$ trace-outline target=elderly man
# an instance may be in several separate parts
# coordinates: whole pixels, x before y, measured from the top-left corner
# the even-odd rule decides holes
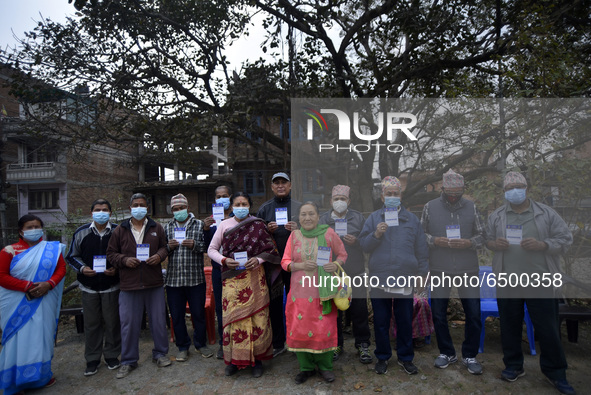
[[[365,259],[361,247],[357,238],[362,230],[365,219],[361,213],[350,208],[350,187],[345,185],[337,185],[333,187],[331,201],[332,209],[322,215],[319,220],[319,224],[327,224],[337,232],[343,241],[348,255],[346,267],[347,274],[351,277],[365,274]],[[363,286],[353,288],[353,298],[348,311],[351,315],[352,328],[355,339],[355,346],[358,351],[360,363],[370,364],[373,360],[369,350],[371,336],[368,321],[367,296],[367,288]],[[337,323],[338,335],[338,346],[334,353],[334,361],[338,359],[343,352],[344,341],[342,323],[343,314],[340,310]]]
[[[572,243],[572,235],[563,219],[551,208],[527,197],[527,181],[521,173],[509,172],[505,176],[503,186],[507,203],[495,210],[488,218],[487,233],[487,247],[495,252],[493,259],[493,269],[497,276],[502,273],[508,277],[514,274],[521,278],[525,275],[529,277],[531,285],[535,279],[535,275],[542,276],[549,273],[550,277],[559,272],[560,257]],[[527,288],[523,285],[518,288],[502,287],[498,285],[497,296],[500,319],[501,337],[505,368],[502,373],[502,380],[513,382],[525,374],[523,367],[523,353],[521,348],[522,330],[525,303],[535,329],[536,335],[540,343],[540,364],[542,372],[555,388],[562,394],[576,393],[566,380],[567,361],[561,343],[558,322],[558,301],[554,296],[552,287]]]
[[[160,367],[170,366],[171,362],[167,356],[168,350],[168,342],[162,269],[161,262],[165,260],[168,254],[166,234],[162,226],[147,216],[148,204],[146,196],[137,192],[130,199],[131,218],[122,222],[114,231],[107,248],[107,258],[120,274],[119,315],[120,313],[122,342],[121,365],[116,377],[120,379],[125,377],[138,366],[139,354],[139,339],[144,308],[149,318],[149,326],[154,342],[151,359]]]
[[[397,350],[398,364],[409,374],[415,374],[419,371],[413,363],[414,354],[412,338],[413,298],[413,278],[428,276],[428,246],[418,218],[401,206],[401,183],[396,177],[388,176],[382,180],[382,193],[381,197],[384,207],[372,213],[366,221],[359,237],[360,244],[364,252],[371,254],[369,259],[370,295],[374,313],[374,324],[376,347],[374,354],[378,360],[375,366],[376,373],[383,374],[387,372],[388,361],[392,355],[389,334],[390,323],[393,311],[395,316],[397,335]]]
[[[118,225],[110,223],[111,205],[106,199],[96,199],[91,206],[92,222],[79,227],[74,234],[69,252],[66,259],[70,265],[77,273],[77,278],[81,292],[84,322],[86,370],[83,375],[91,376],[97,373],[102,355],[110,371],[119,368],[120,363],[118,358],[121,350],[121,338],[119,314],[119,276],[116,270],[106,258],[106,250],[113,231]]]
[[[206,288],[203,253],[204,247],[203,222],[197,219],[189,210],[188,200],[184,195],[179,194],[172,197],[171,202],[171,210],[173,214],[173,219],[167,223],[165,229],[168,240],[168,248],[169,252],[167,272],[165,284],[168,304],[178,349],[176,361],[183,362],[188,359],[191,340],[188,334],[185,317],[187,303],[190,310],[194,327],[193,342],[196,349],[203,357],[208,358],[214,354],[207,346],[205,310]]]
[[[292,231],[297,229],[297,223],[291,220],[293,215],[298,212],[301,203],[291,199],[291,179],[284,171],[273,174],[271,188],[274,194],[274,198],[262,204],[255,216],[267,222],[268,229],[277,245],[279,256],[283,256],[288,239]],[[289,272],[283,271],[278,266],[265,263],[265,270],[270,291],[271,302],[269,307],[273,334],[273,352],[274,358],[285,351],[285,315],[283,307],[283,294],[285,285],[285,294],[289,293],[290,281],[291,276]]]
[[[444,276],[478,276],[479,270],[478,258],[476,250],[483,247],[485,240],[485,226],[474,203],[462,197],[464,190],[464,177],[451,169],[443,175],[442,193],[440,197],[425,204],[421,218],[421,222],[430,250],[429,258],[431,279],[440,279]],[[473,287],[464,283],[458,290],[466,318],[464,341],[462,345],[462,361],[470,373],[477,375],[482,373],[482,367],[475,357],[478,352],[481,328],[479,286]],[[440,355],[434,361],[434,366],[443,369],[458,360],[448,326],[447,311],[451,286],[446,284],[433,288],[431,296],[431,308]]]

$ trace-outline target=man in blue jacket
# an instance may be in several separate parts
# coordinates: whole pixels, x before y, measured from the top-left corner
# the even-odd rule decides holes
[[[389,329],[393,311],[395,316],[397,335],[397,351],[398,363],[409,375],[418,373],[417,367],[413,364],[414,354],[412,339],[413,289],[415,284],[421,286],[428,273],[428,246],[418,218],[401,206],[401,183],[396,177],[388,176],[382,180],[382,193],[381,197],[384,207],[372,213],[366,221],[359,238],[363,252],[370,253],[369,264],[369,278],[370,294],[374,315],[374,324],[376,347],[374,354],[378,360],[375,366],[376,373],[383,374],[387,372],[388,361],[392,355],[389,334]]]

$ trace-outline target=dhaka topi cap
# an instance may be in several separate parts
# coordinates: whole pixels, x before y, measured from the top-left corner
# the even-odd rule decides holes
[[[171,208],[172,208],[179,205],[184,205],[188,206],[188,201],[186,197],[182,194],[177,194],[171,198],[171,205],[170,203]]]
[[[442,183],[443,188],[460,188],[464,187],[464,177],[461,175],[455,172],[451,169],[450,169],[445,173],[443,175],[443,185]]]
[[[382,193],[386,188],[391,187],[397,187],[401,189],[401,184],[398,178],[393,176],[386,176],[382,181],[381,183],[382,187]]]
[[[279,173],[275,173],[272,177],[272,182],[276,180],[275,179],[279,178],[283,178],[289,182],[291,181],[289,176],[284,172],[277,172]]]
[[[504,178],[504,183],[503,185],[504,189],[507,185],[514,184],[522,184],[527,186],[527,182],[526,179],[521,173],[513,171],[511,171],[506,174]]]
[[[350,192],[350,187],[345,185],[335,185],[332,190],[332,197],[339,195],[342,196],[349,198]]]

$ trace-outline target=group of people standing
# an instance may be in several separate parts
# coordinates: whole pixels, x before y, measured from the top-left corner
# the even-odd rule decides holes
[[[95,375],[103,357],[108,369],[118,369],[117,378],[124,378],[138,367],[140,329],[145,309],[154,343],[152,359],[160,367],[169,366],[165,294],[178,349],[176,362],[187,361],[192,343],[199,355],[224,359],[227,377],[249,366],[254,377],[260,377],[264,371],[262,363],[288,350],[295,352],[300,367],[294,381],[299,385],[317,373],[327,382],[334,381],[333,363],[343,352],[342,315],[333,302],[338,290],[328,281],[341,266],[350,277],[370,275],[370,285],[354,287],[350,310],[355,346],[361,363],[372,364],[367,296],[372,304],[375,341],[376,374],[386,374],[391,357],[390,326],[395,321],[397,362],[407,374],[415,374],[413,339],[413,277],[427,280],[428,276],[479,276],[478,250],[485,246],[494,252],[493,267],[496,273],[554,272],[560,257],[572,242],[572,236],[563,220],[550,207],[527,198],[527,182],[521,173],[510,172],[504,177],[505,204],[493,212],[485,224],[474,203],[464,197],[464,178],[451,170],[443,175],[442,195],[426,204],[420,219],[402,205],[402,185],[396,177],[386,176],[381,183],[382,207],[365,217],[351,208],[350,186],[336,185],[332,190],[331,209],[322,214],[315,203],[291,200],[291,181],[288,173],[275,173],[272,178],[273,197],[253,215],[250,195],[220,185],[215,191],[216,204],[223,208],[224,219],[211,217],[199,221],[190,211],[188,199],[180,193],[171,199],[172,218],[164,227],[148,217],[148,199],[141,193],[130,197],[131,218],[117,225],[110,222],[111,206],[105,199],[96,200],[91,207],[93,221],[76,230],[66,260],[78,273],[84,312],[86,376]],[[52,339],[55,331],[66,265],[58,244],[42,241],[42,220],[29,214],[19,221],[20,242],[0,251],[0,317],[3,331],[0,376],[6,393],[54,384],[51,373]],[[520,342],[525,302],[540,342],[542,372],[561,393],[575,393],[566,380],[566,361],[559,337],[557,300],[550,293],[535,299],[499,288],[499,308],[505,368],[501,378],[511,382],[524,375]],[[479,287],[465,283],[457,289],[467,318],[460,359],[470,374],[480,375],[484,369],[476,359],[481,331]],[[448,329],[447,310],[452,285],[433,288],[431,295],[432,316],[440,355],[433,362],[441,370],[459,360]],[[220,343],[216,353],[206,346],[204,251],[212,261],[212,278]],[[42,326],[47,344],[38,355],[23,358],[17,349],[20,337]],[[195,331],[191,339],[184,320],[188,304]],[[303,278],[317,277],[314,287]],[[161,264],[168,259],[165,275]],[[520,229],[517,243],[514,229]],[[507,228],[512,227],[510,242]]]

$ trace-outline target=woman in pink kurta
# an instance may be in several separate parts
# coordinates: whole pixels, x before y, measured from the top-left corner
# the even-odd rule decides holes
[[[284,270],[291,272],[291,287],[286,304],[287,345],[289,350],[296,352],[300,366],[300,373],[294,378],[298,385],[314,374],[317,366],[324,379],[328,382],[333,382],[335,377],[332,371],[332,355],[337,346],[337,309],[332,300],[336,293],[337,288],[332,286],[330,280],[337,267],[332,260],[336,260],[342,265],[346,261],[347,255],[344,245],[337,234],[327,225],[318,225],[319,215],[318,207],[312,201],[301,205],[299,216],[301,230],[293,231],[288,241],[281,263]],[[319,248],[330,248],[329,261],[322,266],[317,265]]]

